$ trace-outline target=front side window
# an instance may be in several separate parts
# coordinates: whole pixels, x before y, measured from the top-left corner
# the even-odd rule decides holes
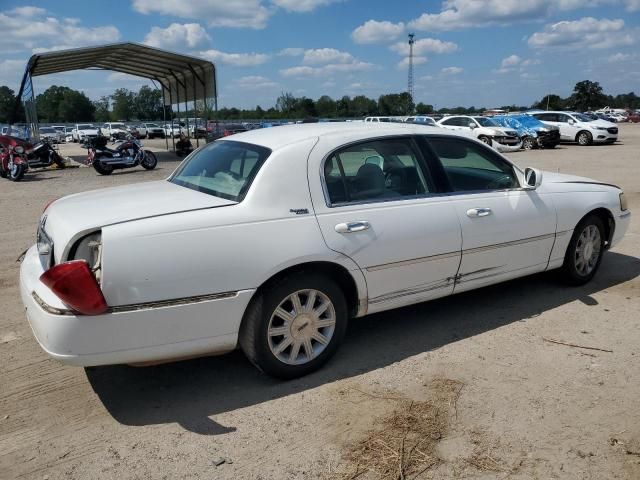
[[[324,178],[326,190],[331,204],[338,204],[378,200],[384,201],[419,195],[434,191],[433,183],[424,174],[410,139],[385,139],[366,142],[344,148],[333,153],[324,162]]]
[[[429,137],[428,141],[434,150],[440,161],[451,186],[454,191],[474,191],[507,189],[520,187],[513,166],[487,148],[462,138],[452,137]]]
[[[453,126],[460,126],[461,124],[459,121],[459,117],[454,117],[443,120],[441,123],[444,125]]]
[[[485,117],[474,117],[474,120],[482,126],[485,127],[499,127],[498,123],[492,119]]]
[[[243,199],[253,179],[264,162],[271,153],[269,149],[256,145],[232,141],[217,141],[209,144],[197,151],[187,158],[175,173],[168,179],[172,183],[215,196],[239,202]]]

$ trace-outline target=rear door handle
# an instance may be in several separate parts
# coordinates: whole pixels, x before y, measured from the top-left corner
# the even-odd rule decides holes
[[[355,222],[341,223],[336,225],[334,230],[338,233],[351,233],[363,231],[369,229],[370,225],[368,221],[353,221]]]
[[[473,218],[480,217],[484,217],[490,215],[491,215],[492,211],[491,208],[473,208],[468,210],[467,209],[466,215],[469,217]]]

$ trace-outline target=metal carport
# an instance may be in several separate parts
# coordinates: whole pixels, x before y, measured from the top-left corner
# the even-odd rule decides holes
[[[199,101],[202,102],[204,118],[208,119],[211,108],[217,111],[217,94],[216,69],[212,62],[194,57],[171,52],[130,42],[34,54],[28,61],[19,91],[11,123],[14,123],[20,100],[24,105],[27,122],[34,136],[38,137],[38,122],[32,77],[75,70],[109,70],[146,78],[156,82],[162,90],[164,106],[177,105],[177,113],[180,114],[180,104],[183,103],[186,111],[188,102],[192,102],[194,112]]]

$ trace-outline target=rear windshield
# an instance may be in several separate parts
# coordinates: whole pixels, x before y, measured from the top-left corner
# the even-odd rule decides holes
[[[247,143],[231,141],[215,141],[196,151],[188,157],[169,180],[172,183],[215,196],[238,202],[242,201],[253,179],[272,151],[267,148]]]

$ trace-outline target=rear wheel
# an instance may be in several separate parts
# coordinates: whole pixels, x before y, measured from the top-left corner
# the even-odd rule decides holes
[[[263,292],[253,299],[245,314],[240,333],[239,342],[242,349],[251,362],[267,374],[282,378],[293,378],[305,375],[319,368],[335,353],[343,339],[347,325],[347,307],[345,297],[337,284],[325,276],[314,274],[298,273],[285,278],[273,287]]]
[[[587,146],[592,144],[593,140],[592,134],[586,131],[580,131],[577,136],[576,139],[579,145],[583,146]]]
[[[102,162],[98,159],[94,159],[93,164],[93,166],[96,171],[97,172],[102,175],[110,175],[113,171],[113,167]]]
[[[158,160],[154,153],[148,150],[144,150],[144,157],[141,162],[141,164],[145,169],[150,170],[154,169],[157,165]]]
[[[600,265],[604,251],[605,241],[605,231],[602,219],[595,215],[589,215],[579,223],[575,229],[567,250],[562,270],[565,278],[568,282],[574,285],[581,285],[586,283],[591,280],[596,273]]]

